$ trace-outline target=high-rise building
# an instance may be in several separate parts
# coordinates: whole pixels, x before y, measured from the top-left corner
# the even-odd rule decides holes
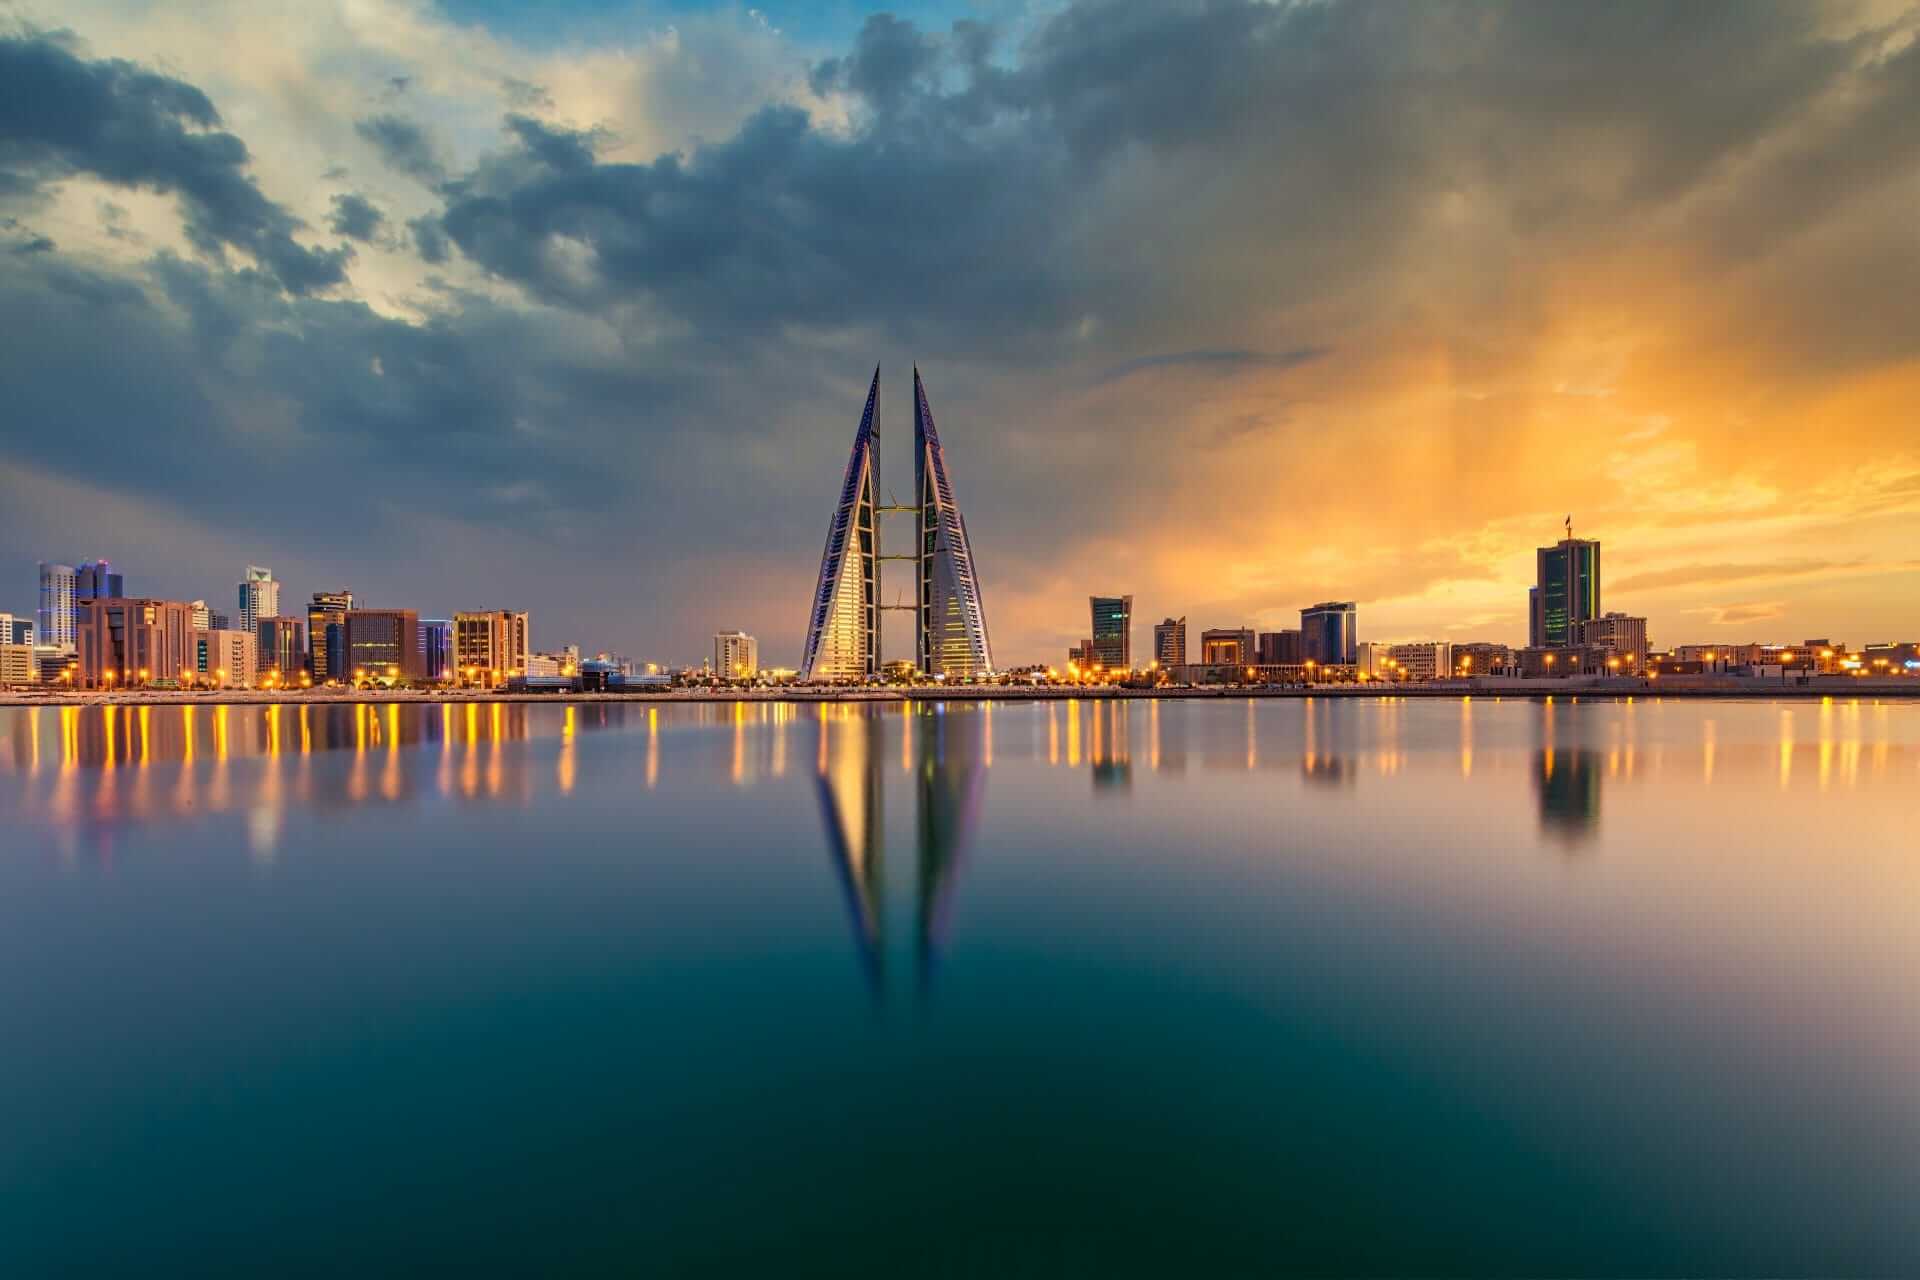
[[[80,618],[76,636],[78,654],[77,683],[84,688],[124,687],[149,681],[178,679],[192,670],[195,658],[191,608],[187,603],[145,599],[95,598],[79,602]]]
[[[423,664],[417,611],[402,609],[355,609],[344,614],[347,655],[346,668],[339,674],[355,678],[392,678],[414,680],[421,679]]]
[[[1126,671],[1131,669],[1131,595],[1118,597],[1090,597],[1093,648],[1096,661],[1109,669]]]
[[[1263,665],[1297,665],[1303,661],[1300,630],[1286,629],[1279,631],[1259,633],[1256,646],[1256,661]]]
[[[1600,648],[1614,655],[1632,655],[1642,659],[1648,652],[1647,619],[1612,611],[1598,617],[1573,622],[1570,626],[1569,642],[1572,646]]]
[[[218,628],[194,633],[193,639],[195,682],[219,688],[248,688],[254,686],[259,678],[257,637],[252,633],[229,629]]]
[[[993,664],[983,602],[965,522],[955,500],[942,449],[918,367],[913,368],[918,519],[917,660],[921,671],[933,677],[964,678],[991,672]]]
[[[1252,663],[1256,655],[1254,632],[1249,628],[1203,630],[1201,637],[1201,660],[1203,664],[1244,666]]]
[[[331,655],[327,630],[330,624],[341,623],[345,614],[353,608],[354,598],[350,590],[313,592],[308,611],[309,666],[313,680],[316,684],[339,678],[344,655],[337,661]],[[339,639],[344,646],[344,630]]]
[[[455,667],[454,624],[451,619],[423,619],[420,623],[423,679],[436,682],[453,680]]]
[[[31,647],[36,643],[34,623],[7,613],[0,613],[0,643],[26,646]]]
[[[1186,665],[1186,620],[1184,616],[1177,619],[1168,617],[1154,627],[1154,659],[1162,669]]]
[[[211,629],[211,611],[204,600],[196,599],[189,603],[195,628],[201,630]]]
[[[76,600],[77,571],[70,565],[41,562],[39,566],[39,592],[36,616],[36,628],[41,644],[67,649],[75,648],[76,641]]]
[[[878,530],[875,493],[879,471],[877,418],[880,371],[877,365],[843,478],[843,488],[830,522],[799,672],[801,680],[859,681],[877,679],[880,664]]]
[[[1554,546],[1536,549],[1537,584],[1530,592],[1530,648],[1555,648],[1573,644],[1573,625],[1601,616],[1600,542],[1572,538],[1568,521],[1569,536]]]
[[[256,633],[260,619],[278,617],[280,584],[272,578],[271,569],[250,565],[245,569],[245,576],[238,586],[238,625],[240,629]]]
[[[271,673],[281,685],[297,683],[307,664],[307,652],[304,640],[304,626],[299,619],[266,616],[258,619],[255,627],[258,673],[263,678]]]
[[[750,678],[758,674],[757,642],[754,637],[741,631],[717,632],[713,637],[713,671],[722,678],[735,679]]]
[[[880,567],[883,558],[915,562],[915,664],[926,674],[960,678],[992,671],[991,645],[967,527],[956,501],[943,450],[918,369],[914,371],[915,502],[902,508],[878,504],[879,462],[878,396],[880,371],[876,368],[830,525],[811,609],[799,675],[802,680],[874,680],[880,673],[880,619],[881,605]],[[908,555],[881,556],[879,515],[888,510],[917,515],[914,547]]]
[[[106,559],[81,564],[75,571],[75,602],[90,599],[116,599],[125,597],[123,575],[114,571]]]
[[[491,687],[525,670],[529,652],[529,614],[524,611],[457,612],[454,618],[455,663],[461,678],[469,682]]]
[[[1321,665],[1353,665],[1356,659],[1357,623],[1357,608],[1355,602],[1324,602],[1302,610],[1301,641],[1302,660],[1315,662]]]

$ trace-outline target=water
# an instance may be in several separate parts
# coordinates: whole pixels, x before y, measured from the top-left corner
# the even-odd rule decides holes
[[[1920,704],[1325,700],[901,707],[538,705],[0,709],[0,1274],[333,1274],[401,1270],[789,1275],[1920,1274]]]

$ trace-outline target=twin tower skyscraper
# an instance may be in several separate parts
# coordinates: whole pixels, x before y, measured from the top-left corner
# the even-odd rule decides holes
[[[878,500],[880,431],[878,425],[880,370],[876,367],[827,537],[799,675],[805,681],[864,681],[881,675],[881,611],[912,609],[916,618],[914,664],[921,673],[953,679],[985,674],[993,670],[989,634],[965,521],[956,504],[941,445],[918,368],[914,369],[915,499],[912,504],[889,505]],[[887,561],[913,561],[916,567],[914,604],[882,604],[881,564]],[[887,513],[915,514],[915,537],[908,554],[883,554],[880,517]]]

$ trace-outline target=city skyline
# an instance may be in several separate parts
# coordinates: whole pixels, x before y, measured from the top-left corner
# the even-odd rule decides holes
[[[1920,457],[1903,428],[1917,387],[1903,187],[1916,140],[1906,17],[1841,7],[1427,6],[1388,18],[1366,6],[917,5],[907,16],[636,8],[630,22],[557,10],[536,29],[477,6],[367,0],[354,24],[216,0],[194,16],[105,0],[31,1],[0,45],[0,69],[61,118],[112,121],[87,137],[7,114],[0,299],[19,338],[0,359],[13,402],[0,465],[0,542],[27,557],[114,556],[154,595],[231,605],[236,569],[263,562],[299,593],[347,579],[368,599],[435,610],[506,600],[578,635],[685,661],[717,624],[763,636],[769,660],[794,665],[821,519],[867,359],[937,364],[943,415],[965,428],[971,548],[990,578],[997,662],[1056,653],[1081,638],[1081,597],[1123,586],[1147,612],[1276,631],[1312,600],[1359,599],[1379,637],[1524,640],[1533,552],[1571,509],[1609,541],[1612,604],[1668,636],[1907,635],[1920,589]],[[1173,91],[1169,68],[1199,66],[1218,94]],[[1559,67],[1549,92],[1519,69]]]

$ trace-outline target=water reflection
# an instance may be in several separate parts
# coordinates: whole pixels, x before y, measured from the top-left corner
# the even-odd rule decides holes
[[[981,708],[951,715],[944,704],[909,704],[899,718],[901,765],[911,775],[915,806],[916,879],[915,954],[916,987],[923,995],[931,983],[947,941],[959,871],[975,831],[992,750],[992,713]],[[829,851],[843,889],[862,970],[876,999],[883,998],[886,990],[884,909],[886,729],[890,720],[869,712],[848,717],[822,715],[818,723],[817,790]]]

